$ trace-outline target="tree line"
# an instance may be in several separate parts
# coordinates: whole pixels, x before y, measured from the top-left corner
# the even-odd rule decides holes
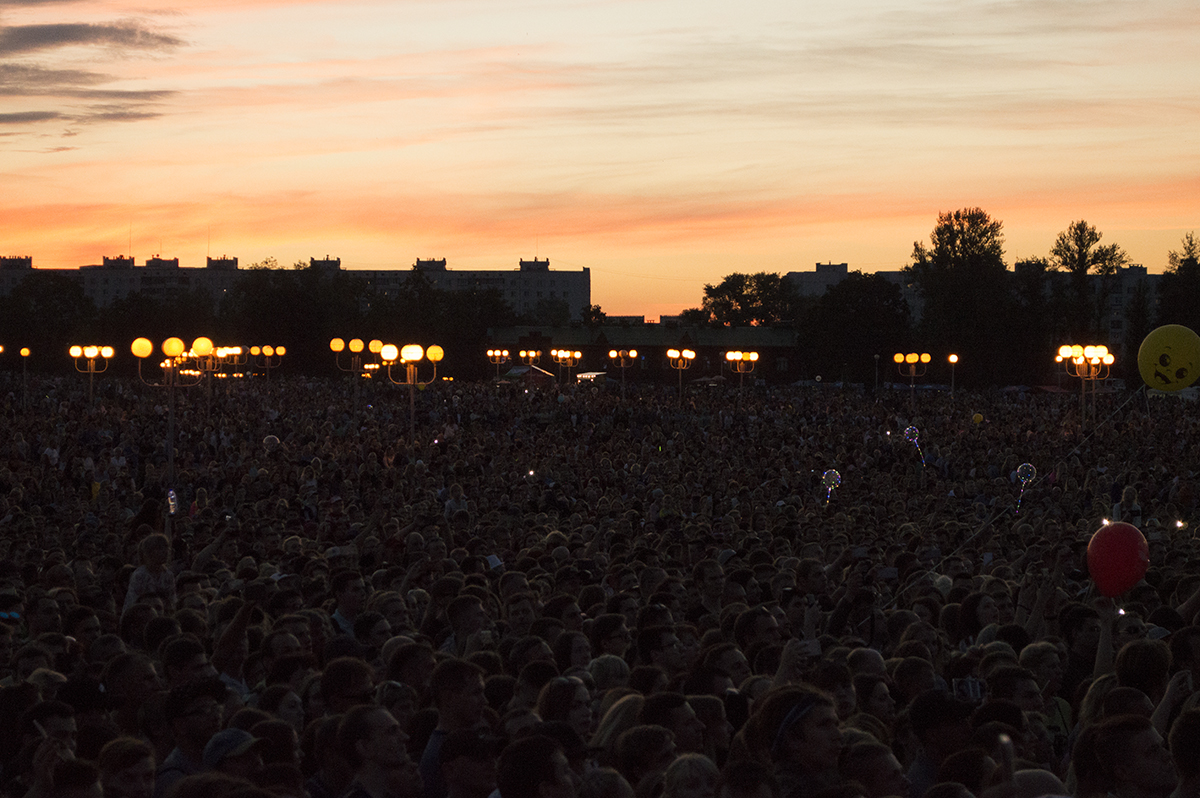
[[[956,375],[961,384],[1039,384],[1054,380],[1053,353],[1061,343],[1110,343],[1103,322],[1119,267],[1129,264],[1128,255],[1085,221],[1074,222],[1058,236],[1047,256],[1021,259],[1009,268],[1004,259],[1003,224],[976,207],[940,214],[928,242],[915,242],[904,276],[920,307],[914,315],[900,287],[879,275],[854,271],[820,297],[804,297],[779,273],[735,273],[704,289],[701,306],[681,313],[682,326],[788,326],[797,330],[799,361],[807,374],[872,384],[878,354],[880,380],[893,376],[891,354],[897,351],[931,351],[942,361],[950,351],[961,356]],[[286,269],[269,259],[242,270],[235,286],[221,300],[198,288],[161,298],[136,293],[97,309],[71,274],[50,271],[36,272],[0,300],[0,344],[7,347],[1,367],[14,368],[18,346],[31,347],[31,369],[69,372],[68,348],[74,344],[111,344],[118,350],[113,372],[132,374],[136,367],[128,343],[142,335],[158,343],[171,335],[189,341],[204,334],[221,345],[282,344],[288,348],[287,371],[318,375],[337,373],[330,338],[375,338],[394,343],[441,344],[446,353],[443,371],[465,379],[485,378],[493,369],[480,354],[488,347],[487,329],[522,324],[563,327],[571,315],[564,301],[545,300],[529,316],[519,316],[496,290],[442,292],[416,272],[391,296],[374,292],[353,271],[327,270],[300,263]],[[1123,332],[1134,353],[1142,337],[1157,325],[1177,322],[1200,332],[1200,241],[1188,232],[1159,280],[1155,304],[1144,283],[1123,300]],[[597,304],[581,309],[585,326],[604,326],[605,314]],[[1117,362],[1116,373],[1137,377],[1131,355]]]
[[[1075,221],[1059,234],[1047,256],[1020,259],[1010,269],[1004,258],[1003,224],[977,207],[939,214],[928,243],[917,241],[903,275],[920,310],[914,315],[900,286],[880,275],[854,271],[820,297],[803,297],[783,275],[768,273],[727,275],[720,283],[705,285],[701,306],[682,312],[683,323],[707,326],[784,325],[797,329],[801,357],[813,373],[871,384],[879,357],[880,379],[891,379],[893,352],[921,350],[937,354],[942,363],[951,351],[960,357],[955,376],[964,384],[1043,384],[1054,379],[1054,353],[1062,343],[1112,344],[1106,324],[1119,268],[1129,265],[1129,255],[1117,244],[1102,244],[1103,234],[1086,221]],[[1131,350],[1115,367],[1115,375],[1137,377],[1136,363],[1131,362],[1144,335],[1159,325],[1177,322],[1200,332],[1200,242],[1189,232],[1178,250],[1169,252],[1167,269],[1160,279],[1156,298],[1144,280],[1120,300],[1122,333]]]

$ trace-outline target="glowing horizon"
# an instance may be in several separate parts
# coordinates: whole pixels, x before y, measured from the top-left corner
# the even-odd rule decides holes
[[[759,3],[747,9],[665,0],[612,0],[517,4],[478,0],[374,2],[184,0],[163,13],[114,1],[0,0],[0,171],[7,189],[0,201],[0,252],[32,256],[38,268],[73,268],[116,255],[178,257],[183,266],[202,266],[205,256],[237,256],[243,266],[274,256],[283,265],[314,257],[341,257],[345,269],[407,268],[418,258],[447,258],[449,269],[515,269],[520,258],[549,258],[553,268],[592,269],[592,300],[611,314],[657,316],[700,304],[702,286],[734,271],[809,271],[816,262],[843,262],[867,272],[905,266],[915,240],[926,240],[939,212],[977,205],[1004,223],[1007,261],[1047,254],[1058,232],[1084,218],[1155,273],[1186,232],[1200,227],[1200,181],[1194,161],[1200,65],[1200,8],[1185,0],[1093,1],[1016,0]]]

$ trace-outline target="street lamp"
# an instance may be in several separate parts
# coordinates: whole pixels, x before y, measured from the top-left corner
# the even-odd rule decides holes
[[[567,370],[567,381],[570,382],[570,370],[579,364],[583,352],[577,350],[553,349],[551,352],[551,356],[560,368],[565,367]]]
[[[1093,417],[1095,417],[1095,395],[1098,387],[1096,383],[1109,378],[1111,366],[1115,360],[1114,355],[1103,345],[1063,345],[1058,351],[1056,362],[1063,363],[1067,375],[1081,378],[1081,425],[1086,413],[1086,389],[1088,381],[1093,382]]]
[[[392,344],[381,345],[379,352],[382,363],[386,366],[388,379],[396,385],[408,385],[410,401],[410,443],[415,442],[415,387],[428,385],[436,380],[437,364],[445,357],[442,346],[434,345],[424,349],[419,344],[408,344],[400,348]],[[428,380],[419,381],[417,372],[418,364],[422,359],[426,359],[433,364],[433,372]],[[405,367],[405,380],[397,380],[392,374],[392,368],[398,359]]]
[[[531,367],[536,365],[539,361],[542,353],[541,350],[528,349],[530,350],[521,349],[518,354],[521,361],[524,365]]]
[[[759,353],[755,351],[727,351],[725,357],[727,364],[731,370],[739,374],[739,390],[744,386],[744,374],[753,372],[759,357]]]
[[[626,369],[636,361],[638,353],[636,349],[623,350],[616,350],[614,349],[609,351],[608,356],[621,370],[621,392],[622,402],[625,398],[625,375]]]
[[[509,362],[510,358],[509,350],[505,349],[487,349],[487,355],[490,362],[496,366],[496,380],[500,380],[500,368],[502,364]]]
[[[897,364],[898,372],[901,376],[907,376],[910,381],[910,399],[915,399],[915,379],[926,374],[932,356],[928,353],[896,353],[893,357],[893,361]]]
[[[959,359],[957,354],[949,354],[948,360],[950,364],[951,374],[951,396],[953,397],[955,386],[955,367]]]
[[[32,355],[29,347],[22,347],[19,351],[22,361],[22,375],[23,397],[23,409],[28,410],[27,367],[28,358]]]
[[[250,347],[250,355],[255,358],[254,365],[265,370],[269,382],[270,372],[271,370],[281,365],[281,359],[286,353],[286,347],[280,346],[263,345]]]
[[[680,350],[672,348],[666,351],[671,367],[677,371],[679,384],[679,396],[680,406],[682,406],[683,394],[683,371],[689,368],[697,355],[693,350],[687,349]]]
[[[358,412],[360,389],[360,377],[366,372],[363,362],[363,350],[368,346],[359,338],[353,338],[347,342],[341,338],[333,338],[330,342],[330,350],[335,353],[335,361],[338,368],[350,374],[354,380],[353,399],[353,409],[356,416]],[[382,347],[382,343],[374,339],[370,344],[370,351],[378,353]],[[342,353],[349,350],[348,364],[343,365]]]
[[[95,374],[102,373],[107,370],[108,362],[114,355],[114,347],[108,346],[87,345],[83,346],[75,345],[70,347],[69,354],[74,360],[75,368],[81,373],[87,373],[89,377],[89,391],[88,400],[90,405],[93,400],[93,384]],[[97,360],[102,362],[97,368]]]
[[[150,339],[139,337],[131,344],[131,352],[138,360],[138,375],[142,382],[148,386],[166,388],[168,393],[168,428],[166,444],[168,500],[174,496],[174,486],[175,472],[174,463],[175,409],[174,392],[176,387],[190,387],[199,383],[204,373],[190,369],[185,373],[180,370],[185,361],[185,346],[183,340],[177,337],[168,338],[162,344],[161,349],[166,358],[160,363],[163,374],[161,382],[151,382],[142,374],[142,362],[155,351]],[[204,345],[200,338],[192,346],[193,351],[204,349]],[[168,536],[170,533],[170,515],[168,514],[166,524]]]

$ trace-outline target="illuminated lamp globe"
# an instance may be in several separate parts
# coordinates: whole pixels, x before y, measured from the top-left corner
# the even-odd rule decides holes
[[[951,364],[956,364],[958,361],[958,356],[955,354],[951,354],[948,359]]]
[[[1084,356],[1084,347],[1080,345],[1073,345],[1071,348],[1071,356],[1076,359],[1080,358]]]
[[[368,350],[373,354],[377,354],[381,351],[383,344],[381,340],[377,339],[372,339],[368,345]]]
[[[139,358],[144,358],[150,356],[153,351],[153,346],[147,338],[141,337],[132,342],[131,349],[133,355]]]
[[[674,349],[668,349],[667,354],[668,358],[673,359],[677,359],[681,357],[681,353],[680,350]]]
[[[286,347],[282,346],[275,347],[275,355],[281,357],[286,355]]]
[[[100,353],[101,357],[106,359],[110,359],[114,357],[115,351],[113,347],[109,346],[105,346],[101,348]]]
[[[741,352],[735,351],[730,351],[726,353],[726,361],[733,362],[741,359]]]
[[[1064,345],[1059,348],[1058,353],[1058,357],[1064,359],[1072,357],[1072,347],[1069,345]]]
[[[438,345],[433,345],[428,348],[425,353],[426,357],[432,362],[436,363],[441,361],[444,357],[444,349]]]
[[[206,357],[212,354],[214,349],[214,345],[211,339],[207,337],[199,337],[193,343],[192,350],[198,357]]]
[[[330,342],[330,349],[335,353],[341,353],[345,348],[345,341],[340,338],[333,338]],[[258,347],[253,348],[258,350]]]
[[[613,359],[614,359],[618,356],[618,352],[614,349],[609,351],[608,356]]]
[[[262,347],[262,353],[267,357],[271,357],[274,355],[275,351],[273,347],[268,345]]]
[[[78,358],[82,357],[83,351],[81,347],[77,345],[70,347],[69,351],[69,355],[73,358]]]
[[[31,349],[27,347],[23,347],[19,350],[19,354],[23,357],[29,357],[31,353]]]
[[[909,364],[913,364],[917,363],[919,359],[919,355],[916,353],[908,353],[905,358],[905,362]]]
[[[931,355],[928,353],[922,353],[920,356],[920,362],[927,365],[931,360]]]
[[[756,362],[759,358],[759,353],[755,351],[747,353],[747,359],[752,362]]]
[[[688,349],[683,349],[682,354],[683,358],[690,360],[694,359],[696,357],[696,353],[692,350]]]
[[[83,355],[88,359],[96,359],[99,355],[99,347],[92,345],[83,348]]]
[[[628,354],[630,358],[635,358],[639,355],[638,354],[636,349],[630,349]]]
[[[355,338],[349,341],[348,346],[349,349],[352,353],[357,354],[362,352],[364,348],[364,343],[361,339]]]
[[[260,354],[261,350],[260,346],[254,345],[249,350],[251,355],[256,357]],[[340,351],[340,349],[335,349],[332,351]],[[333,348],[333,342],[331,342],[331,348]],[[337,341],[341,339],[333,339]]]
[[[893,357],[893,361],[898,364],[905,363],[905,357],[903,353],[896,353]]]
[[[416,362],[421,360],[424,355],[424,350],[420,345],[414,344],[409,344],[402,347],[400,352],[402,360],[406,362]]]
[[[391,363],[396,361],[399,356],[399,351],[397,346],[393,344],[386,344],[381,347],[380,354],[381,360],[386,363]]]
[[[163,354],[170,358],[175,358],[181,356],[185,350],[184,342],[179,337],[172,337],[164,341],[162,347]]]

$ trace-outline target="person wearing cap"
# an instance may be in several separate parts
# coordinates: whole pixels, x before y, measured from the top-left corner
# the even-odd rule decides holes
[[[342,798],[416,798],[421,792],[421,780],[406,747],[408,736],[399,723],[387,710],[375,705],[359,705],[346,712],[339,723],[337,733],[337,745],[343,757],[353,770],[354,776]]]
[[[204,771],[204,753],[207,744],[220,729],[224,702],[229,691],[218,677],[208,677],[174,687],[168,692],[164,708],[165,719],[171,729],[176,745],[159,766],[156,774],[154,798],[160,798],[176,783],[185,777]]]
[[[202,762],[205,771],[216,772],[250,781],[263,769],[264,765],[261,749],[264,741],[244,729],[230,728],[219,732],[210,739],[203,751]]]
[[[447,786],[447,798],[487,798],[497,787],[497,742],[477,729],[461,729],[450,733],[443,743],[439,757],[443,778]]]
[[[971,730],[968,720],[974,707],[968,703],[957,699],[942,690],[933,689],[923,692],[914,698],[908,712],[913,732],[920,744],[920,749],[907,774],[911,787],[911,798],[921,798],[928,789],[937,783],[937,773],[943,762],[951,755],[962,749],[970,740]]]

